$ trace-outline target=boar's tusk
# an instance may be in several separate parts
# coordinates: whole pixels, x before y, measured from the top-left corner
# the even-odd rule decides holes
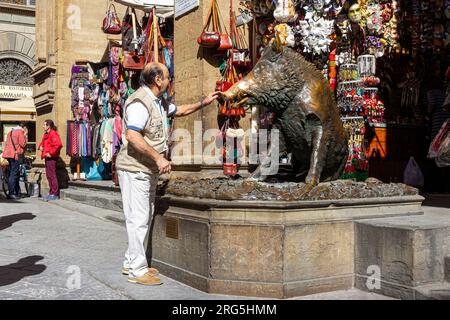
[[[246,103],[249,99],[248,97],[245,98],[241,100],[241,101],[234,105],[235,108],[237,108]]]

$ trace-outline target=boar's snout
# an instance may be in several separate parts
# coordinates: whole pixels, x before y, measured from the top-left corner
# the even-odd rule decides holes
[[[221,98],[226,101],[233,101],[239,98],[239,97],[241,93],[238,87],[239,82],[235,84],[225,92],[221,92]]]
[[[229,91],[228,89],[227,91],[223,92],[219,92],[219,97],[221,100],[228,101],[233,100],[234,97],[232,95]]]
[[[248,78],[244,78],[236,83],[230,88],[225,92],[222,92],[221,95],[222,98],[227,101],[239,101],[247,97],[248,95],[249,90],[251,82]]]

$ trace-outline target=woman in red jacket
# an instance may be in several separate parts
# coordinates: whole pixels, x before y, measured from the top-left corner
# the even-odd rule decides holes
[[[57,177],[56,172],[56,167],[62,147],[62,143],[60,137],[52,120],[45,120],[43,125],[44,133],[42,141],[39,146],[39,150],[41,151],[41,158],[45,159],[45,163],[46,173],[49,185],[50,190],[48,196],[42,199],[46,201],[59,200],[59,189]]]

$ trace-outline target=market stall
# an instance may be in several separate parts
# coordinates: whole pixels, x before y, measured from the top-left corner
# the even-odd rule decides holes
[[[250,59],[249,65],[254,65],[263,50],[271,41],[275,41],[275,34],[281,30],[285,33],[286,45],[297,50],[320,70],[334,93],[344,126],[349,135],[349,148],[350,154],[343,178],[364,180],[370,175],[386,181],[402,181],[403,170],[411,155],[416,157],[420,165],[425,165],[428,146],[450,114],[442,108],[445,96],[449,93],[445,72],[449,64],[450,22],[450,5],[449,1],[431,0],[422,1],[410,0],[360,0],[356,1],[336,0],[281,0],[275,1],[249,0],[242,1],[238,20],[249,24],[252,30],[251,41],[246,48]],[[270,126],[271,115],[263,111],[252,119],[258,123],[251,127]],[[217,27],[206,25],[206,30],[223,34]],[[238,76],[224,77],[232,84]],[[221,79],[222,90],[226,91],[228,84]],[[225,75],[234,74],[226,64]],[[223,105],[218,114],[223,115],[226,111]],[[235,46],[227,57],[234,57]],[[220,50],[222,39],[214,50]],[[407,141],[414,136],[416,141]]]
[[[170,89],[164,98],[165,103],[173,102],[173,19],[158,17],[159,9],[164,15],[173,11],[173,7],[161,6],[162,1],[153,2],[147,1],[133,1],[115,1],[121,4],[109,3],[106,15],[102,27],[105,33],[119,35],[120,40],[110,40],[102,61],[96,63],[83,61],[78,62],[73,66],[71,71],[72,75],[70,85],[72,96],[72,103],[71,107],[73,118],[67,121],[67,155],[71,157],[73,166],[75,180],[104,180],[113,179],[117,184],[117,176],[115,170],[115,159],[121,145],[123,108],[126,100],[139,86],[139,76],[146,63],[153,61],[157,61],[166,65],[169,70],[171,78]],[[129,4],[124,18],[119,18],[114,5]]]

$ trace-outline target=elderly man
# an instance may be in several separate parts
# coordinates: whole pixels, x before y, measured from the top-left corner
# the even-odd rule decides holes
[[[218,96],[218,92],[211,93],[203,100],[194,104],[178,106],[170,105],[166,111],[161,102],[160,97],[166,92],[169,82],[169,70],[161,63],[148,63],[141,74],[141,86],[125,103],[123,120],[124,124],[123,144],[116,160],[121,191],[128,238],[128,247],[123,264],[122,274],[128,275],[128,282],[146,285],[158,285],[162,283],[155,268],[148,268],[144,242],[148,232],[150,218],[153,218],[155,194],[159,174],[171,173],[171,163],[163,156],[168,149],[168,131],[167,118],[186,116],[213,102]]]

